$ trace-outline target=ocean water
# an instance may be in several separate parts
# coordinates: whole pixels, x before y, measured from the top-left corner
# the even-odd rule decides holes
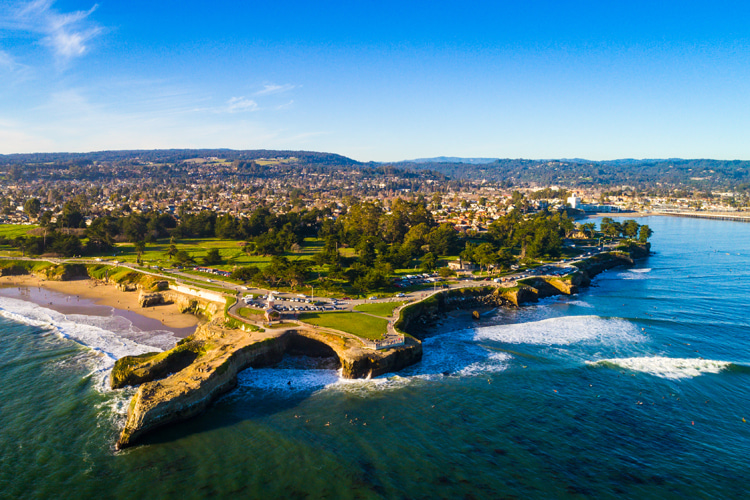
[[[424,341],[424,361],[399,373],[370,380],[343,381],[329,365],[305,358],[287,358],[278,367],[243,371],[238,386],[198,417],[156,432],[141,445],[119,452],[113,449],[132,390],[112,391],[105,388],[108,371],[118,356],[167,348],[173,340],[165,332],[124,338],[120,332],[131,327],[116,318],[66,316],[20,300],[0,299],[0,498],[202,498],[207,497],[282,498],[746,498],[750,482],[750,224],[692,219],[653,217],[640,220],[654,228],[654,255],[630,269],[616,269],[598,276],[592,287],[577,296],[551,299],[517,310],[499,310],[476,323],[445,323]]]

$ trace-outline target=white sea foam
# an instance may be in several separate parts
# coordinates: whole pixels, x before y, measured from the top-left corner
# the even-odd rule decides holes
[[[692,378],[707,373],[718,373],[732,364],[731,362],[690,358],[672,358],[655,356],[657,357],[639,357],[606,359],[586,363],[595,366],[615,366],[626,369],[646,373],[663,378],[672,379]]]
[[[638,269],[629,269],[618,272],[617,277],[618,279],[629,280],[642,280],[648,278],[647,274],[651,272],[651,268],[640,268]]]
[[[303,359],[297,358],[291,363],[286,359],[278,367],[246,370],[238,374],[238,386],[246,391],[257,390],[282,396],[286,395],[293,396],[301,392],[312,393],[323,391],[340,391],[352,395],[366,397],[372,393],[399,389],[411,384],[427,381],[438,381],[448,377],[473,377],[500,372],[506,369],[512,356],[503,352],[492,351],[475,343],[473,339],[473,330],[463,330],[427,338],[423,344],[423,357],[421,362],[399,372],[369,379],[345,379],[340,376],[340,371],[328,369],[309,369],[316,367],[306,365]],[[226,397],[236,397],[232,393]]]
[[[148,340],[151,345],[140,343],[125,337],[124,335],[137,335],[130,322],[124,318],[116,317],[102,317],[79,315],[66,315],[30,302],[6,297],[0,297],[0,315],[17,322],[49,330],[64,338],[88,348],[95,354],[92,358],[95,362],[92,374],[97,380],[97,387],[105,388],[107,376],[115,361],[126,355],[134,355],[163,350],[162,346],[173,345],[174,339],[169,332],[160,332]]]
[[[589,308],[594,308],[595,306],[594,305],[581,300],[568,300],[564,302],[564,304],[573,305],[578,307]]]
[[[248,391],[260,391],[264,394],[295,397],[301,393],[316,393],[324,391],[337,391],[365,397],[376,391],[390,390],[402,387],[412,382],[412,377],[401,377],[397,375],[384,376],[371,379],[346,379],[341,377],[340,370],[322,369],[288,368],[263,368],[261,369],[248,369],[238,374],[238,386],[240,390],[228,394],[226,398],[245,397]]]
[[[508,361],[513,358],[510,354],[502,352],[491,352],[484,360],[472,363],[456,372],[458,376],[474,376],[483,375],[489,373],[497,373],[506,370],[508,365]]]
[[[423,357],[421,363],[405,370],[407,375],[430,379],[447,375],[458,376],[475,376],[485,373],[502,371],[507,368],[507,361],[512,357],[505,353],[494,352],[476,343],[474,336],[474,329],[451,332],[428,338],[423,343]]]
[[[578,343],[599,343],[610,344],[614,342],[639,342],[646,339],[632,322],[617,318],[607,319],[596,316],[566,316],[531,322],[501,325],[476,329],[475,339],[517,344],[546,345],[564,345]]]

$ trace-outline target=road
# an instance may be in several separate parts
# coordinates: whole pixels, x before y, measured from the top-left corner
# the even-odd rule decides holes
[[[236,302],[228,311],[239,320],[239,308],[246,306],[242,297],[251,294],[267,304],[266,298],[273,293],[275,306],[284,308],[321,306],[328,310],[356,312],[366,314],[355,310],[358,305],[382,301],[411,303],[422,300],[447,289],[488,286],[509,287],[517,285],[519,279],[530,276],[539,275],[533,271],[516,273],[505,277],[506,281],[502,283],[491,281],[470,279],[453,281],[445,283],[435,284],[433,290],[425,289],[417,291],[403,292],[401,297],[393,297],[375,300],[363,299],[344,300],[320,296],[313,298],[300,294],[246,286],[230,283],[225,281],[187,273],[178,269],[167,269],[158,272],[147,267],[114,261],[95,259],[36,259],[22,256],[19,260],[43,261],[55,264],[70,263],[114,265],[167,280],[174,280],[177,276],[182,284],[211,290],[221,289],[227,296],[236,297]],[[575,259],[565,260],[545,264],[546,267],[569,268],[575,263],[589,257],[609,250],[609,248],[603,247]],[[389,320],[387,337],[392,338],[399,336],[393,328],[402,306],[394,310]],[[280,311],[282,321],[295,320],[299,312],[309,312],[308,311]],[[241,318],[251,323],[263,323]]]

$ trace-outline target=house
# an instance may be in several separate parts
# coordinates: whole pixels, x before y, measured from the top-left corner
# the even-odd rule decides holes
[[[463,261],[460,259],[456,261],[450,261],[448,264],[449,269],[456,271],[473,271],[477,269],[477,266],[473,263],[469,261]]]

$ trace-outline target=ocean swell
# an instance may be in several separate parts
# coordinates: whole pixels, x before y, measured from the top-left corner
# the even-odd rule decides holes
[[[538,321],[492,326],[477,329],[474,338],[478,340],[486,340],[514,344],[527,344],[548,346],[581,343],[596,343],[609,344],[620,341],[631,342],[640,342],[646,340],[645,336],[638,331],[637,326],[626,320],[618,318],[604,318],[588,315],[586,316],[567,316],[545,319]]]
[[[44,329],[89,349],[95,355],[90,357],[94,363],[94,370],[91,374],[98,379],[97,387],[105,388],[107,375],[117,359],[127,355],[134,355],[164,350],[174,344],[174,338],[170,332],[154,332],[147,337],[141,332],[137,331],[127,319],[115,316],[109,317],[89,316],[73,314],[66,315],[31,302],[0,296],[0,316],[16,322]],[[138,336],[141,343],[126,337],[128,336]]]
[[[653,357],[639,357],[606,359],[586,362],[592,366],[618,368],[645,373],[666,379],[678,379],[691,378],[706,374],[716,374],[733,366],[732,362],[694,358],[672,358],[657,356]]]

